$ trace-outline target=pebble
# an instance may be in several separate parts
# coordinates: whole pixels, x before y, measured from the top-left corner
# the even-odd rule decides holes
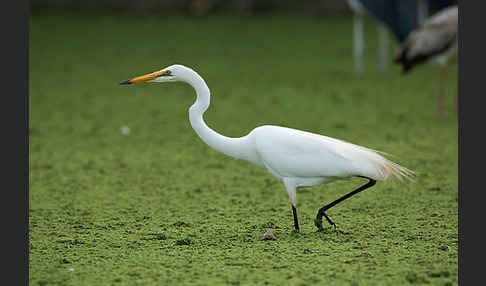
[[[274,235],[272,231],[268,230],[270,231],[266,231],[260,238],[260,240],[275,240],[277,239],[275,235]]]

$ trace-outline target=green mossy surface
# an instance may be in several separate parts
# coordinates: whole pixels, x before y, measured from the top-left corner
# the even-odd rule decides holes
[[[413,285],[458,285],[458,143],[455,107],[457,68],[455,62],[448,70],[446,85],[446,115],[444,120],[438,120],[439,71],[428,64],[405,76],[391,62],[394,46],[390,46],[388,73],[384,77],[378,73],[376,54],[377,32],[375,22],[366,21],[366,72],[360,80],[353,73],[352,50],[352,17],[309,17],[290,15],[269,15],[254,17],[234,17],[219,15],[197,18],[170,16],[141,17],[123,14],[31,13],[29,36],[29,285]],[[189,124],[187,111],[195,98],[191,87],[182,83],[119,86],[120,81],[156,70],[175,63],[191,66],[204,77],[214,96],[204,118],[210,127],[227,136],[238,137],[263,124],[275,124],[327,135],[393,154],[391,159],[415,171],[417,175],[414,182],[385,181],[326,212],[338,225],[335,231],[325,223],[324,232],[317,232],[313,220],[318,209],[365,182],[357,178],[299,190],[296,198],[302,232],[294,233],[291,207],[283,185],[263,169],[212,150],[199,139]],[[259,241],[260,236],[267,230],[272,230],[278,240]],[[122,125],[131,128],[128,135],[121,134]]]

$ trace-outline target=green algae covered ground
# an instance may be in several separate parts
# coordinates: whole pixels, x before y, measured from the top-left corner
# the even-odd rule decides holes
[[[31,285],[447,285],[458,285],[458,161],[457,124],[454,106],[457,84],[457,65],[452,64],[446,76],[446,119],[439,121],[436,104],[439,88],[439,73],[433,66],[424,66],[403,77],[397,66],[390,66],[386,77],[376,71],[376,26],[369,20],[366,26],[366,74],[361,80],[352,75],[352,18],[342,16],[312,17],[289,15],[269,15],[254,17],[213,16],[198,18],[179,16],[142,17],[131,15],[59,13],[32,13],[30,18],[29,127],[29,280]],[[206,146],[190,127],[187,111],[195,98],[190,86],[180,83],[119,86],[120,81],[173,64],[180,63],[193,67],[205,78],[213,94],[211,105],[205,116],[208,125],[226,136],[242,136],[258,125],[277,124],[327,135],[391,153],[393,160],[415,171],[417,175],[414,182],[386,181],[327,211],[338,227],[335,231],[327,225],[323,232],[317,232],[313,222],[317,209],[364,183],[358,178],[300,190],[296,196],[302,233],[294,234],[291,207],[283,185],[261,168],[220,154]],[[260,235],[270,229],[278,240],[259,241]]]

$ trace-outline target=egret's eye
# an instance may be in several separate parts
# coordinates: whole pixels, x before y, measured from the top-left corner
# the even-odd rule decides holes
[[[171,75],[171,71],[169,70],[168,69],[164,75],[165,76],[170,76]]]

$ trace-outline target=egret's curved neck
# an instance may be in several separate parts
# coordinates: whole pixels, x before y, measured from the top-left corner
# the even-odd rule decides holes
[[[210,91],[204,80],[195,72],[191,70],[184,81],[190,84],[195,89],[197,96],[195,103],[189,108],[189,118],[191,125],[200,138],[208,145],[212,148],[224,154],[240,159],[251,161],[253,161],[254,153],[250,145],[251,145],[245,137],[237,138],[232,138],[224,136],[216,132],[207,126],[203,118],[203,114],[209,106],[210,102]]]

